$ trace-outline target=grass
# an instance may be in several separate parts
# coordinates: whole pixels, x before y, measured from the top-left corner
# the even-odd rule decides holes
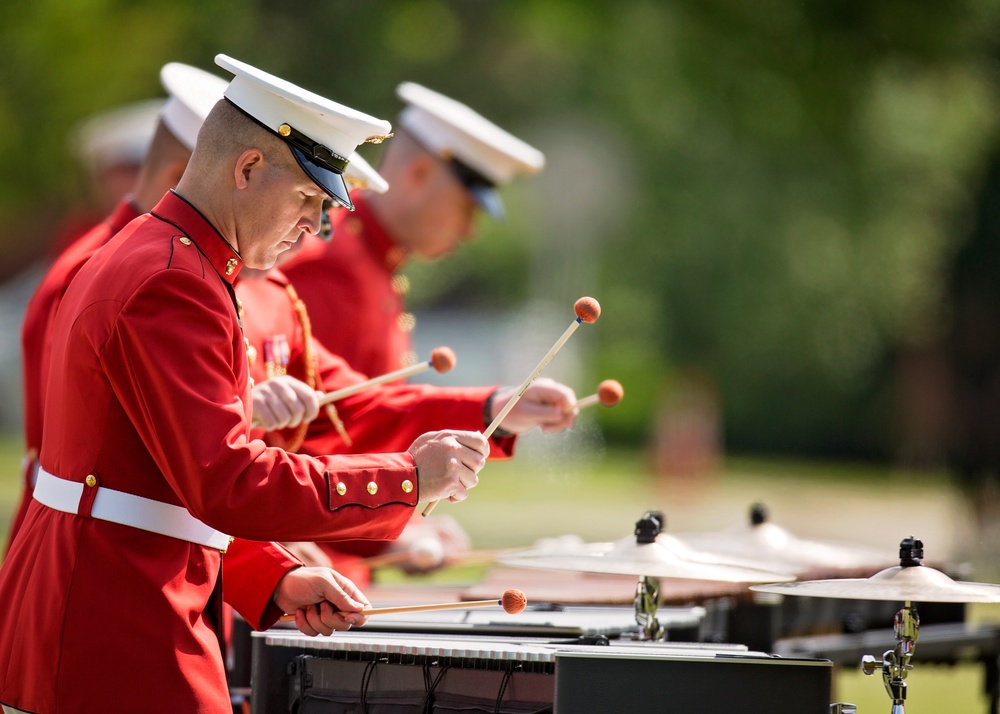
[[[634,452],[607,452],[560,437],[529,437],[522,440],[515,460],[488,464],[470,498],[461,504],[439,504],[434,516],[451,516],[467,530],[477,548],[525,547],[541,538],[573,533],[589,542],[619,539],[630,534],[634,523],[647,509],[664,511],[669,532],[720,530],[744,522],[750,503],[765,501],[775,521],[800,537],[844,540],[895,547],[901,537],[914,534],[923,538],[929,559],[950,563],[975,551],[976,535],[971,529],[968,507],[945,475],[903,472],[873,466],[750,459],[730,459],[714,473],[682,477],[653,475],[642,455]],[[907,714],[971,714],[988,711],[983,688],[983,667],[973,662],[954,665],[918,665],[908,676]],[[861,713],[890,711],[890,703],[879,676],[867,677],[854,669],[840,668],[835,677],[835,700],[856,703]],[[6,535],[7,521],[19,494],[20,438],[0,435],[0,526]],[[483,574],[482,566],[443,570],[433,576],[410,580],[411,584],[471,583]],[[1000,622],[998,605],[970,606],[971,621]],[[976,580],[997,582],[976,572]]]

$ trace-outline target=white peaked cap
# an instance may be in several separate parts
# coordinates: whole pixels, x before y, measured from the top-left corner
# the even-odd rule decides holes
[[[343,175],[348,165],[348,159],[358,146],[367,141],[378,143],[391,134],[391,124],[320,96],[223,54],[218,54],[215,62],[235,75],[223,94],[234,105],[267,129],[284,140],[304,172],[337,201],[349,209],[353,207]]]
[[[390,187],[386,179],[373,168],[368,162],[356,152],[350,156],[348,165],[344,174],[351,189],[367,189],[380,194],[386,193]]]
[[[208,114],[218,101],[222,99],[228,82],[221,78],[193,66],[172,62],[163,66],[160,73],[160,80],[169,97],[161,112],[161,119],[167,127],[188,149],[193,150],[196,142],[198,133]]]
[[[70,136],[71,149],[94,171],[121,164],[139,164],[143,161],[154,133],[161,109],[164,105],[164,99],[153,99],[122,106],[86,119],[75,127]]]
[[[529,175],[537,173],[544,167],[545,159],[543,153],[504,130],[462,103],[415,83],[405,82],[397,86],[397,97],[407,105],[399,116],[398,125],[410,133],[427,150],[445,159],[457,161],[482,177],[470,177],[465,182],[484,209],[498,217],[502,214],[502,205],[492,188],[508,184],[517,174]]]

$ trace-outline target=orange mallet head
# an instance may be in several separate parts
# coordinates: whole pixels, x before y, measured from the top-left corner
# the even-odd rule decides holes
[[[597,300],[591,297],[581,297],[574,303],[574,310],[577,317],[580,321],[588,323],[593,323],[599,318],[601,311],[601,307]]]
[[[600,404],[606,407],[612,407],[619,403],[623,397],[624,393],[623,387],[618,381],[609,379],[601,382],[598,387],[597,394]]]
[[[499,603],[507,614],[517,614],[521,612],[526,608],[527,601],[524,593],[516,589],[508,589],[503,594]]]
[[[430,362],[434,370],[440,373],[445,373],[453,369],[456,363],[456,357],[454,352],[448,347],[441,346],[431,351]]]

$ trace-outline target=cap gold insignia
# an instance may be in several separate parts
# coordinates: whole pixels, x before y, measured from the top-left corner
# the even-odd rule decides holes
[[[376,135],[366,138],[363,143],[380,144],[387,139],[393,137],[395,133],[389,133],[385,135]]]
[[[291,127],[287,124],[281,124],[278,128],[278,133],[283,137],[288,137],[291,133]]]
[[[227,260],[225,271],[227,276],[232,275],[235,269],[238,262],[236,258],[231,258]]]

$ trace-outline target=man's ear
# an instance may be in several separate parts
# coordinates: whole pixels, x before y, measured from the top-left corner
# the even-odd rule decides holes
[[[234,168],[234,178],[236,187],[242,190],[248,188],[254,173],[260,170],[263,164],[263,153],[258,149],[252,148],[244,151],[237,159]]]

